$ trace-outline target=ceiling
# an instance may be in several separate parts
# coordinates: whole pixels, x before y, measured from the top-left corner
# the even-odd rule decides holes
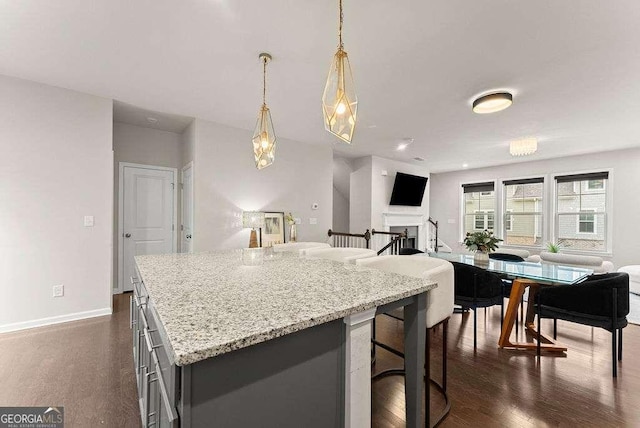
[[[640,146],[640,48],[640,3],[635,0],[545,0],[533,1],[493,0],[476,1],[460,0],[345,0],[345,47],[350,57],[359,100],[358,123],[352,146],[337,141],[324,130],[320,102],[328,68],[336,47],[337,0],[294,1],[290,0],[153,0],[51,1],[20,0],[0,2],[0,73],[107,97],[156,112],[200,118],[252,130],[261,101],[261,66],[257,55],[264,50],[274,56],[268,68],[268,101],[278,136],[309,143],[332,145],[339,156],[354,157],[370,154],[406,161],[419,156],[433,172],[460,169],[465,162],[470,168],[636,146]],[[515,95],[512,108],[488,116],[471,113],[473,96],[495,89],[508,89]],[[524,158],[510,158],[507,142],[525,137],[538,137],[538,154]],[[416,139],[403,153],[394,149],[402,138]]]
[[[173,114],[169,114],[141,108],[118,101],[114,101],[113,106],[113,118],[114,122],[118,122],[125,123],[142,127],[151,128],[181,134],[193,120],[193,118]]]

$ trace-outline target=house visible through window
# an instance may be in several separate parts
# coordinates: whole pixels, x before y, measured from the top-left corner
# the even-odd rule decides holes
[[[494,186],[493,182],[466,184],[462,185],[463,195],[463,210],[462,235],[482,230],[488,230],[493,231],[495,224],[495,212],[496,206]]]
[[[474,224],[474,229],[477,231],[490,230],[494,230],[494,214],[493,210],[489,210],[485,211],[476,211],[475,215]]]
[[[597,180],[588,180],[587,183],[587,189],[590,190],[595,190],[604,189],[604,181],[603,179],[599,179]]]
[[[609,211],[607,193],[607,183],[609,176],[608,172],[591,173],[570,175],[556,177],[556,204],[554,238],[560,245],[568,249],[599,252],[607,251],[607,216]]]
[[[594,214],[579,214],[578,233],[596,233],[596,223]]]
[[[505,245],[529,246],[542,246],[543,240],[541,224],[543,219],[544,185],[544,177],[534,178],[507,180],[503,182],[503,194],[505,211],[503,217],[503,232],[502,237]]]

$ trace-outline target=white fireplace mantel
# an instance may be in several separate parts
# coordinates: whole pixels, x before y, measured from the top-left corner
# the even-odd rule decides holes
[[[398,212],[387,212],[382,214],[383,216],[383,224],[385,227],[402,226],[417,226],[421,228],[425,223],[425,215],[420,213]]]

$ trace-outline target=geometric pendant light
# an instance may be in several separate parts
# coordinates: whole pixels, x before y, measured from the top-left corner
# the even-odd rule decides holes
[[[263,64],[263,102],[259,112],[257,122],[252,139],[256,168],[260,170],[272,164],[275,158],[276,140],[276,136],[273,127],[270,111],[266,103],[266,65],[273,58],[267,53],[262,53],[258,56]]]
[[[342,0],[339,0],[339,40],[338,49],[333,59],[325,87],[322,100],[325,129],[347,143],[351,143],[355,127],[357,114],[357,97],[355,93],[352,74],[347,53],[343,50],[342,31],[343,21]]]

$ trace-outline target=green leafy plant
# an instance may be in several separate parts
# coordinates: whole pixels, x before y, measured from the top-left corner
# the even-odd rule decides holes
[[[503,240],[494,236],[492,232],[486,230],[478,232],[471,233],[467,233],[464,242],[465,245],[469,251],[477,252],[481,252],[488,253],[494,251],[498,248],[498,243],[503,241]]]
[[[285,219],[289,225],[295,224],[295,218],[293,217],[291,212],[290,212],[285,215]]]
[[[557,243],[548,242],[546,246],[548,252],[553,253],[559,253],[560,249],[560,245]]]

